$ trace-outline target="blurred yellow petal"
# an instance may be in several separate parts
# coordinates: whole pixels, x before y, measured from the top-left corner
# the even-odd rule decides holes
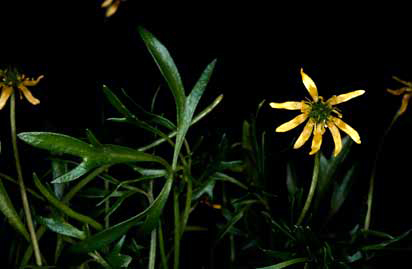
[[[398,112],[399,115],[402,115],[406,110],[409,102],[409,98],[410,99],[412,95],[410,94],[405,94],[402,99],[401,107],[400,108]]]
[[[318,152],[320,149],[322,142],[322,135],[324,132],[324,125],[322,124],[317,124],[315,127],[314,132],[314,136],[312,142],[310,155],[312,155]]]
[[[309,139],[312,132],[315,121],[311,119],[309,119],[302,132],[298,138],[294,145],[294,149],[297,149],[304,145],[308,139]]]
[[[31,104],[36,105],[40,103],[40,101],[34,97],[33,96],[29,90],[28,91],[27,87],[22,84],[18,86],[18,89],[22,92],[25,97]]]
[[[0,110],[4,107],[7,101],[13,92],[13,88],[11,87],[3,87],[2,90],[0,98]]]
[[[331,117],[332,121],[334,122],[336,126],[350,136],[356,143],[360,144],[361,142],[360,137],[357,131],[347,124],[340,119],[335,117]]]
[[[313,100],[316,101],[318,100],[318,93],[316,85],[314,82],[308,75],[303,72],[303,68],[301,68],[301,72],[302,80],[306,88],[310,94]]]
[[[334,105],[342,103],[347,101],[351,99],[359,96],[364,94],[366,92],[363,90],[357,90],[345,94],[337,95],[339,96],[334,96],[329,99],[328,99],[326,103],[330,105]]]
[[[342,148],[342,143],[341,136],[339,130],[333,122],[329,121],[328,121],[327,125],[332,135],[334,142],[335,146],[334,153],[334,157],[336,157],[340,152]]]
[[[397,96],[401,95],[406,92],[407,88],[402,88],[397,90],[387,89],[387,91],[393,95],[397,95]]]
[[[302,123],[308,118],[308,114],[300,114],[291,120],[277,127],[276,132],[285,132],[290,130],[296,127]]]
[[[105,16],[108,17],[110,17],[115,14],[120,4],[120,0],[115,0],[113,4],[112,4],[107,8]]]
[[[279,103],[271,102],[270,105],[272,108],[279,109],[297,110],[301,110],[304,103],[305,102],[299,102],[289,101],[287,102]]]
[[[113,0],[105,0],[101,5],[102,8],[106,8],[110,5],[112,4]]]
[[[22,82],[23,85],[26,86],[34,86],[38,84],[40,80],[44,78],[44,76],[43,75],[39,76],[36,80],[31,80],[27,79]]]

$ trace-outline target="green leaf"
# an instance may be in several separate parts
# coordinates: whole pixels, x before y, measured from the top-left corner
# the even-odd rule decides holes
[[[18,137],[25,142],[35,147],[48,150],[52,152],[63,153],[81,157],[86,157],[90,155],[93,151],[93,146],[75,138],[62,134],[47,132],[24,132],[18,134]]]
[[[250,206],[245,206],[237,212],[223,228],[219,233],[215,242],[215,245],[230,231],[237,222],[243,218],[245,212],[249,207]]]
[[[183,84],[176,66],[173,60],[165,46],[148,31],[142,27],[139,27],[138,30],[146,46],[156,63],[161,73],[165,79],[175,99],[176,104],[177,120],[178,127],[183,119],[183,113],[185,105],[186,99]]]
[[[38,217],[38,221],[54,232],[58,233],[59,234],[76,238],[80,239],[84,239],[87,237],[86,236],[85,232],[80,230],[68,223],[57,219],[53,218]]]
[[[412,229],[404,233],[399,236],[389,240],[384,241],[380,243],[363,246],[361,249],[365,251],[372,250],[379,250],[383,249],[389,245],[397,242],[403,239],[408,236],[412,233]]]
[[[113,248],[111,252],[105,257],[107,261],[113,269],[123,268],[126,267],[126,269],[132,260],[132,257],[128,256],[129,255],[124,255],[120,253],[121,249],[124,244],[126,235],[125,237],[124,235]]]
[[[320,174],[317,189],[317,194],[315,195],[314,208],[318,208],[319,207],[333,180],[334,179],[339,168],[348,156],[353,142],[349,137],[342,138],[342,149],[338,156],[334,157],[329,160],[321,157],[324,155],[321,155],[320,164]]]
[[[93,133],[90,129],[86,129],[86,131],[87,137],[90,143],[95,146],[100,146],[101,144]]]
[[[44,197],[54,206],[61,211],[70,217],[71,217],[84,223],[90,224],[93,227],[98,230],[100,230],[104,227],[101,224],[89,217],[74,211],[64,203],[59,200],[44,186],[42,184],[35,173],[33,175],[34,182],[36,186]]]
[[[309,261],[309,259],[305,257],[303,258],[296,258],[286,261],[270,266],[257,268],[258,269],[280,269],[285,268],[292,265],[299,263],[304,263]]]
[[[11,226],[15,229],[28,241],[30,241],[30,237],[28,232],[25,226],[21,220],[13,205],[5,188],[1,180],[0,181],[0,211],[4,214]]]
[[[353,175],[355,170],[355,166],[354,164],[346,173],[346,174],[343,179],[342,182],[338,183],[335,184],[335,188],[331,198],[331,206],[329,214],[331,216],[335,214],[341,207],[347,196],[352,185],[353,179]]]
[[[182,121],[178,125],[176,140],[176,144],[174,149],[173,164],[173,168],[177,162],[177,159],[181,149],[186,134],[192,122],[193,116],[197,106],[204,92],[212,74],[217,60],[213,60],[206,68],[195,85],[185,102]]]
[[[139,224],[144,217],[147,216],[141,231],[146,233],[151,231],[157,224],[159,220],[160,215],[169,196],[173,180],[173,174],[170,173],[168,178],[163,188],[157,197],[151,205],[142,212],[131,218],[115,225],[88,238],[74,245],[69,248],[69,252],[74,253],[87,253],[99,249],[108,244],[116,240],[126,233],[129,229],[138,224]]]
[[[154,127],[150,125],[144,121],[138,119],[135,115],[131,113],[115,94],[106,86],[104,84],[103,89],[106,96],[110,102],[125,118],[123,119],[118,119],[114,118],[108,119],[117,122],[119,122],[131,124],[160,136],[161,137],[167,140],[172,144],[173,144],[169,137],[164,133],[157,128]]]
[[[18,134],[20,139],[33,146],[55,152],[65,153],[77,156],[83,158],[83,162],[74,169],[52,181],[52,183],[62,183],[74,180],[82,176],[93,169],[105,165],[110,165],[123,163],[144,162],[157,162],[168,168],[168,163],[162,158],[126,147],[115,145],[106,144],[97,146],[85,143],[70,136],[46,132],[27,132]]]
[[[241,188],[243,189],[248,190],[248,187],[244,184],[242,183],[238,180],[228,175],[223,173],[217,172],[212,176],[215,180],[219,180],[232,183],[232,184],[236,185]]]
[[[292,169],[292,166],[290,162],[288,162],[287,165],[287,178],[286,182],[287,188],[289,195],[290,198],[294,198],[297,190],[297,178],[296,173],[294,169]]]

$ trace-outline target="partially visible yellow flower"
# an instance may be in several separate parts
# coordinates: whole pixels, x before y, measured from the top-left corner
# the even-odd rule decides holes
[[[271,102],[270,106],[277,109],[300,110],[302,113],[291,120],[277,127],[276,132],[285,132],[294,128],[308,120],[303,130],[294,145],[295,149],[299,148],[304,145],[313,132],[313,137],[310,155],[314,154],[319,151],[322,143],[322,137],[325,131],[325,128],[328,128],[332,135],[335,145],[334,156],[336,157],[340,152],[342,148],[342,143],[339,129],[348,134],[356,143],[360,144],[361,142],[358,132],[341,120],[342,116],[338,109],[333,107],[336,105],[342,103],[366,93],[364,90],[359,90],[336,96],[333,96],[326,101],[324,101],[322,96],[319,96],[316,85],[312,79],[300,69],[303,83],[308,91],[313,101],[308,100],[299,102],[291,101],[280,103]],[[335,113],[338,117],[333,116],[332,113]]]
[[[387,89],[388,92],[394,95],[403,95],[401,106],[399,110],[398,111],[398,115],[402,115],[406,110],[408,105],[409,100],[412,96],[412,82],[410,82],[404,81],[394,76],[393,79],[394,79],[406,86],[406,87],[401,88],[396,90]]]
[[[20,99],[22,99],[22,94],[31,104],[36,105],[41,102],[33,96],[30,91],[27,87],[30,86],[34,86],[38,84],[40,80],[44,77],[43,75],[39,76],[36,80],[27,78],[24,74],[20,75],[17,71],[13,70],[3,70],[0,74],[0,80],[1,78],[0,87],[1,92],[0,99],[0,111],[4,107],[7,102],[9,98],[13,93],[15,89],[19,89]]]
[[[121,0],[105,0],[102,4],[101,6],[102,8],[106,8],[106,12],[105,16],[108,17],[110,17],[115,14],[121,2]]]

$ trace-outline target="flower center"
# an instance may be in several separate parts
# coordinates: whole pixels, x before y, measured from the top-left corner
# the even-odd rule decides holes
[[[333,108],[325,103],[320,99],[316,102],[310,102],[311,110],[309,113],[309,117],[313,119],[317,123],[325,123],[328,119],[330,115],[333,110]]]

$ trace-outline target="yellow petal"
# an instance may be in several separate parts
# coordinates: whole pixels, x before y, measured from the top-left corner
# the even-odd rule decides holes
[[[294,149],[297,149],[304,145],[308,139],[309,139],[313,129],[315,122],[313,119],[309,119],[302,132],[298,138],[294,145]]]
[[[365,91],[363,90],[356,90],[358,91],[353,91],[345,94],[337,95],[339,96],[334,96],[327,100],[327,104],[332,105],[334,105],[342,103],[347,101],[351,99],[359,96],[365,93]]]
[[[13,93],[13,88],[11,87],[3,87],[2,90],[0,98],[0,110],[4,107],[11,94]]]
[[[342,148],[342,142],[339,130],[333,122],[329,121],[328,121],[327,125],[332,135],[334,142],[335,146],[334,153],[334,157],[336,157],[340,152]]]
[[[410,99],[412,95],[410,94],[405,94],[402,99],[402,103],[400,108],[398,112],[399,115],[402,115],[406,110],[408,105],[409,99]]]
[[[314,136],[312,142],[310,155],[312,155],[318,152],[320,149],[322,142],[322,135],[324,132],[324,125],[322,124],[317,124],[315,127],[314,132]]]
[[[34,86],[38,84],[40,80],[44,78],[44,76],[42,75],[40,76],[35,80],[26,79],[21,83],[25,86]]]
[[[387,91],[393,95],[398,95],[396,96],[401,95],[404,93],[405,93],[405,92],[407,88],[402,88],[397,90],[387,89]]]
[[[27,87],[22,84],[21,83],[18,87],[18,89],[22,92],[25,97],[31,104],[36,105],[40,103],[40,101],[34,97],[33,96],[29,90],[28,91]]]
[[[361,142],[360,137],[357,131],[347,124],[340,119],[335,117],[331,117],[332,120],[335,125],[340,129],[350,136],[356,143],[360,144]]]
[[[271,102],[270,105],[272,108],[279,109],[297,110],[301,110],[304,103],[305,102],[299,102],[289,101],[287,102],[279,103]]]
[[[296,127],[302,123],[307,119],[308,115],[309,114],[300,114],[291,120],[277,127],[276,132],[285,132],[290,130]]]
[[[110,5],[112,4],[113,0],[105,0],[101,5],[102,8],[106,8]]]
[[[119,0],[115,0],[115,2],[107,8],[105,16],[107,17],[111,17],[114,13],[115,14],[120,4],[120,1]]]
[[[318,93],[316,85],[314,82],[308,75],[303,72],[303,68],[301,68],[301,72],[302,80],[306,88],[310,94],[313,100],[316,101],[318,100]]]

